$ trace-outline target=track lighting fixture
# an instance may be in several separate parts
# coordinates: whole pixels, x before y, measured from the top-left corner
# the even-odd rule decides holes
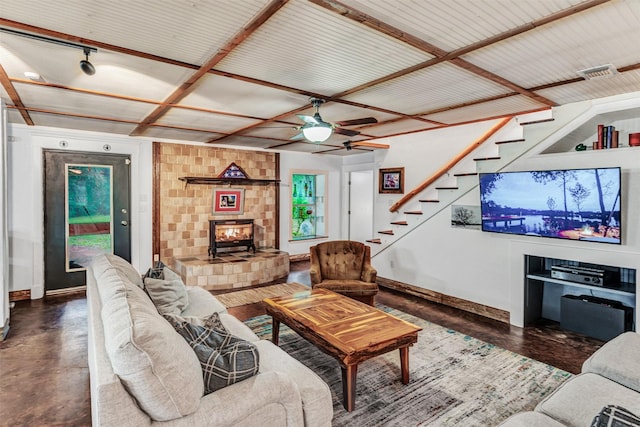
[[[60,45],[73,48],[82,49],[86,58],[80,61],[80,67],[83,72],[88,75],[94,75],[96,71],[94,66],[89,62],[88,57],[91,52],[97,52],[96,48],[86,46],[67,41],[47,37],[36,34],[28,33],[11,29],[0,27],[0,32],[2,32],[36,40]]]
[[[86,47],[84,48],[85,60],[80,60],[80,67],[82,71],[86,74],[91,76],[95,74],[95,68],[89,61],[90,48]]]

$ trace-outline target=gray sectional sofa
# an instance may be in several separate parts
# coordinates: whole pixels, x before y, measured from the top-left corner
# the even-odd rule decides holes
[[[564,383],[536,406],[535,410],[514,415],[501,424],[502,427],[553,427],[557,426],[584,427],[591,426],[595,417],[608,405],[617,405],[640,417],[640,334],[633,332],[625,332],[604,345],[582,364],[582,372]],[[618,426],[639,425],[635,423],[629,424],[612,424]]]
[[[313,372],[269,341],[261,340],[243,323],[228,313],[223,305],[207,291],[197,287],[187,287],[188,304],[180,315],[187,317],[205,317],[217,312],[221,321],[230,333],[255,344],[259,353],[259,374],[204,395],[203,375],[198,359],[190,346],[159,313],[143,287],[141,276],[129,263],[113,255],[101,255],[93,259],[87,273],[87,288],[89,348],[88,348],[93,426],[143,426],[148,425],[185,426],[330,426],[333,414],[331,395],[328,386]]]

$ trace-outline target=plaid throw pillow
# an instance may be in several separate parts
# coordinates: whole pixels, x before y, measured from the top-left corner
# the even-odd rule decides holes
[[[208,316],[199,317],[197,316],[184,316],[173,314],[165,314],[163,315],[174,327],[181,322],[185,322],[190,323],[196,325],[202,326],[209,329],[215,329],[224,333],[227,333],[228,331],[222,322],[220,318],[219,313],[214,312]]]
[[[259,354],[255,345],[232,335],[224,331],[193,324],[183,321],[178,321],[173,324],[177,332],[190,344],[199,360],[202,368],[205,388],[205,395],[237,382],[241,381],[257,374],[259,369]]]
[[[614,405],[608,405],[602,409],[598,415],[594,419],[590,427],[640,427],[640,418],[627,410],[627,409]]]

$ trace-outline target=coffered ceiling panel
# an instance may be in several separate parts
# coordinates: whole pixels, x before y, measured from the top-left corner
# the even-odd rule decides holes
[[[217,131],[227,133],[258,123],[259,121],[247,118],[235,116],[219,114],[214,114],[200,111],[181,108],[174,108],[156,122],[160,124],[185,127],[195,130],[209,130],[213,132]]]
[[[111,133],[123,135],[127,135],[131,133],[135,127],[135,124],[105,120],[81,118],[71,116],[51,114],[45,114],[31,111],[30,115],[37,126],[62,127],[67,129],[86,130],[89,128],[93,131]]]
[[[31,1],[15,0],[2,0],[2,17],[64,33],[68,33],[90,40],[94,40],[192,64],[202,64],[241,29],[267,4],[268,0],[238,0],[140,1],[125,1],[107,2],[100,0],[64,0],[55,2],[44,0]]]
[[[487,110],[495,112],[495,117],[508,116],[510,111],[533,111],[542,108],[540,104],[524,96],[510,96],[504,98],[492,101],[487,106],[485,103],[472,105],[442,112],[423,116],[423,118],[449,124],[475,121],[480,117],[486,117]]]
[[[180,103],[186,105],[214,110],[246,115],[263,118],[269,118],[295,109],[308,102],[309,96],[302,95],[230,78],[210,74],[202,78],[198,83],[197,90],[186,96]]]
[[[568,102],[576,102],[596,98],[616,95],[627,92],[633,92],[640,89],[640,69],[613,76],[612,77],[598,78],[587,81],[579,81],[575,83],[560,86],[548,89],[540,90],[539,93],[544,96],[553,99],[562,99],[571,100]]]
[[[291,0],[282,9],[228,56],[218,67],[222,70],[301,89],[327,96],[335,94],[426,60],[432,56],[379,33],[372,31],[361,25],[304,0]]]
[[[28,104],[34,109],[48,110],[68,114],[88,116],[97,116],[138,122],[148,115],[157,106],[154,104],[132,101],[92,94],[88,94],[64,90],[53,87],[19,83],[15,86],[23,102]]]
[[[499,75],[524,87],[531,88],[549,83],[578,77],[577,71],[605,64],[612,64],[616,67],[623,67],[638,63],[640,47],[631,37],[638,31],[636,27],[640,18],[640,2],[636,0],[615,0],[616,7],[597,6],[567,19],[537,28],[533,30],[463,56],[468,61]]]
[[[346,141],[378,141],[393,136],[522,113],[583,100],[640,90],[640,0],[440,0],[416,1],[360,0],[195,0],[153,1],[3,0],[0,21],[0,95],[7,105],[10,123],[42,125],[174,140],[196,141],[254,149],[290,150],[341,155],[358,154],[359,149],[345,150]],[[334,132],[321,151],[319,146],[289,141],[302,123],[297,114],[314,115],[311,98],[327,100],[318,108],[322,121],[333,123],[373,116],[377,123],[344,127],[361,133],[350,138]],[[612,77],[586,81],[575,74],[580,69],[612,63],[620,73]],[[79,66],[85,48],[90,49],[89,60],[96,69],[95,75],[84,75]]]
[[[484,1],[464,0],[460,1],[444,0],[412,1],[409,7],[399,7],[397,2],[385,0],[342,0],[343,3],[360,10],[405,32],[414,35],[446,51],[452,51],[494,36],[579,3],[581,0],[540,0],[532,1],[514,0]]]
[[[507,89],[495,83],[448,63],[443,63],[366,89],[344,98],[355,102],[373,105],[395,111],[402,111],[409,114],[416,114],[442,108],[452,104],[460,104],[508,93]]]

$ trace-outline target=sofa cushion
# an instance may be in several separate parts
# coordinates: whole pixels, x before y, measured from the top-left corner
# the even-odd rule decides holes
[[[165,267],[161,278],[156,278],[148,277],[144,279],[144,287],[161,315],[172,314],[179,315],[189,305],[188,296],[185,285],[179,275]]]
[[[227,311],[225,306],[212,295],[211,293],[204,289],[197,286],[187,286],[188,301],[188,305],[181,314],[181,316],[191,316],[202,317],[210,315],[213,312],[223,313]]]
[[[205,390],[205,395],[256,375],[259,369],[259,356],[256,346],[249,342],[241,339],[219,329],[209,328],[184,321],[175,321],[175,318],[171,318],[174,328],[189,344],[193,348],[202,368]]]
[[[104,275],[109,275],[111,276],[116,275],[121,280],[131,283],[141,288],[144,287],[142,279],[139,273],[127,261],[116,255],[105,253],[95,256],[91,261],[90,266],[96,280],[100,281]],[[101,292],[101,299],[103,298]]]
[[[637,357],[640,352],[640,334],[633,332],[625,332],[605,344],[583,363],[582,371],[596,373],[634,390],[640,393],[640,359]]]
[[[614,405],[608,405],[601,410],[601,411],[594,419],[590,427],[640,427],[640,417],[637,416],[624,408]]]
[[[562,424],[539,412],[528,411],[516,414],[499,424],[499,427],[564,427]]]
[[[103,304],[101,315],[104,327],[105,345],[113,370],[141,408],[154,420],[161,421],[176,419],[195,412],[199,405],[204,389],[200,366],[197,358],[187,343],[158,312],[146,293],[141,288],[126,281],[120,280],[117,274],[103,276],[99,283]]]
[[[640,399],[637,392],[607,379],[599,375],[591,373],[583,373],[567,381],[537,405],[536,411],[543,413],[567,426],[582,427],[591,425],[594,418],[605,406],[614,403],[623,407],[634,413],[640,413]]]

